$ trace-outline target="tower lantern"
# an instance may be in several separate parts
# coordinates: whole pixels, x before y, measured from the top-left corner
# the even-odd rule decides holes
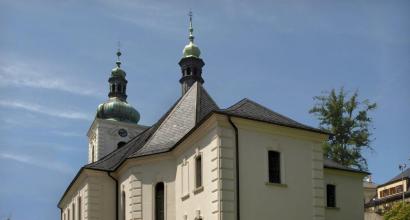
[[[201,52],[198,46],[194,44],[194,40],[192,20],[192,11],[189,14],[189,43],[184,47],[183,52],[183,56],[180,61],[179,64],[181,68],[182,77],[181,77],[180,81],[182,89],[182,95],[184,95],[195,82],[204,83],[202,76],[202,68],[205,64],[200,57]]]

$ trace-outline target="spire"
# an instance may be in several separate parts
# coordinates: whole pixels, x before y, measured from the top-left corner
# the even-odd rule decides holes
[[[117,54],[117,59],[116,64],[119,69],[121,64],[120,57],[122,54],[120,50],[120,42],[118,42],[118,46],[116,56]]]
[[[179,63],[181,68],[182,76],[180,81],[182,88],[182,95],[184,95],[195,82],[199,82],[200,84],[204,83],[202,76],[202,67],[204,66],[204,62],[200,57],[200,50],[198,46],[194,44],[194,40],[192,20],[193,15],[191,10],[188,14],[189,16],[189,44],[184,47],[183,52],[183,56]]]
[[[109,119],[133,123],[138,123],[140,116],[137,110],[127,103],[127,97],[126,90],[127,84],[126,75],[125,71],[121,69],[121,63],[120,58],[122,54],[120,50],[120,45],[118,42],[118,48],[116,54],[117,58],[115,62],[117,66],[112,69],[111,74],[108,80],[109,84],[109,91],[108,95],[109,99],[104,103],[100,104],[97,109],[97,113],[96,117],[103,119]]]
[[[126,75],[125,71],[121,69],[121,64],[120,57],[122,54],[120,50],[120,46],[119,44],[116,54],[117,57],[116,66],[111,72],[111,76],[108,81],[109,81],[110,87],[109,98],[117,98],[121,100],[126,101],[127,96],[126,93],[126,89],[127,81],[125,77]]]
[[[189,14],[189,22],[190,20],[189,29],[189,40],[192,44],[194,42],[194,38],[193,31],[194,30],[193,27],[192,22],[192,18],[193,14],[192,11],[189,11],[188,16]]]
[[[194,44],[194,40],[193,29],[192,20],[193,14],[191,10],[188,14],[189,18],[189,35],[188,40],[189,38],[189,43],[187,44],[183,50],[183,57],[195,57],[199,58],[200,56],[200,50],[198,46]]]

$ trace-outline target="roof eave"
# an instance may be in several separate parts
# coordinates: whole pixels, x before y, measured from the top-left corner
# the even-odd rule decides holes
[[[328,135],[332,135],[331,133],[318,129],[311,128],[313,129],[311,129],[300,127],[278,123],[273,122],[264,120],[257,119],[249,117],[241,116],[236,114],[232,114],[224,111],[215,111],[215,113],[224,115],[229,116],[245,119],[250,120],[262,122],[270,124],[272,124],[285,127],[297,129],[311,132],[323,134]]]

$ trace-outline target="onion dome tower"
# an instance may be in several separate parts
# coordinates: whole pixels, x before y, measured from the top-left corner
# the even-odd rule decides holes
[[[202,68],[205,64],[200,57],[201,52],[198,46],[194,44],[194,40],[192,20],[192,11],[189,14],[189,43],[184,47],[183,52],[183,56],[179,62],[181,69],[182,76],[180,80],[181,85],[182,89],[182,94],[183,96],[196,81],[201,84],[205,83],[202,77]]]
[[[121,53],[118,49],[117,56],[116,67],[111,71],[111,75],[108,81],[110,90],[108,95],[109,99],[104,103],[100,104],[97,109],[96,117],[102,119],[106,119],[125,122],[133,123],[137,124],[139,122],[140,116],[139,112],[126,101],[127,97],[126,92],[126,88],[127,84],[126,75],[125,71],[121,69],[121,63],[120,59]]]

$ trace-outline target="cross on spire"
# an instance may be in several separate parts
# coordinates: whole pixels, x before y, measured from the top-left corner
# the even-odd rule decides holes
[[[190,25],[189,28],[189,38],[190,42],[193,42],[194,40],[193,30],[195,29],[193,29],[192,20],[193,14],[191,10],[190,10],[188,14],[189,18]]]
[[[118,46],[116,56],[117,54],[117,59],[116,63],[119,68],[121,64],[120,57],[122,54],[120,50],[121,44],[119,40],[118,42]]]

